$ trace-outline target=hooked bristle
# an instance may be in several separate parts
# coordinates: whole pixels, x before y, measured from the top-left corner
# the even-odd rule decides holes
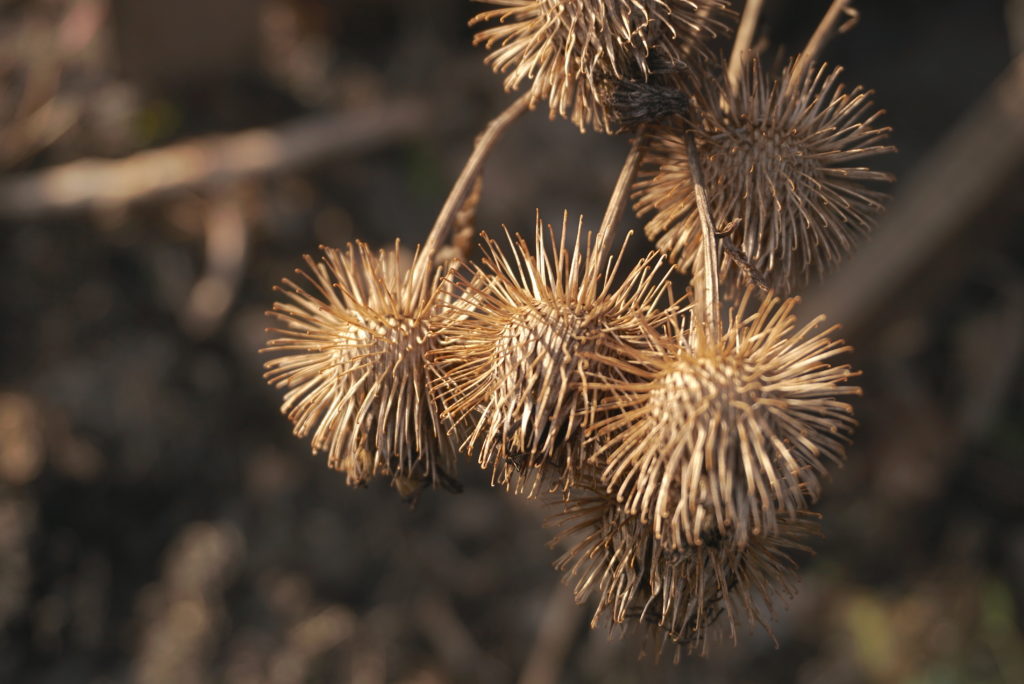
[[[311,435],[312,450],[326,452],[330,466],[345,472],[348,485],[363,485],[374,476],[381,475],[447,486],[455,464],[455,447],[448,439],[427,390],[427,352],[432,348],[431,323],[439,305],[440,278],[436,275],[426,290],[419,288],[409,270],[400,267],[398,246],[373,254],[367,245],[360,241],[344,250],[323,247],[324,254],[320,262],[307,255],[304,286],[286,279],[280,292],[287,298],[269,314],[285,325],[274,330],[266,349],[281,354],[265,363],[267,382],[286,390],[281,410],[293,423],[296,436]]]
[[[641,382],[630,385],[593,376],[590,384],[608,392],[608,401],[597,410],[606,414],[591,428],[601,440],[600,453],[606,464],[602,477],[606,488],[631,513],[640,517],[668,549],[701,545],[709,538],[728,536],[741,546],[759,535],[776,533],[780,525],[817,498],[828,464],[841,462],[848,436],[855,423],[850,405],[840,399],[860,391],[846,383],[854,374],[847,365],[829,365],[832,358],[850,349],[829,337],[832,330],[815,331],[816,322],[795,330],[794,300],[767,299],[752,315],[745,312],[752,291],[748,289],[720,340],[712,343],[694,338],[702,331],[688,331],[679,338],[658,341],[659,352],[622,348],[618,352]]]
[[[602,353],[609,344],[643,339],[646,326],[659,327],[675,309],[658,310],[667,289],[667,269],[658,269],[649,256],[628,273],[620,286],[612,286],[617,260],[595,279],[588,276],[588,260],[593,258],[581,228],[576,231],[573,245],[567,248],[567,227],[557,239],[552,231],[546,246],[539,217],[533,249],[523,238],[508,236],[511,249],[508,256],[494,240],[485,239],[483,265],[471,279],[462,279],[458,285],[472,300],[472,306],[452,307],[439,329],[441,340],[432,357],[439,374],[433,385],[446,417],[468,434],[462,448],[477,455],[482,467],[494,469],[496,482],[533,493],[544,471],[551,471],[559,487],[570,485],[585,459],[583,426],[589,421],[596,399],[585,381],[592,355]]]
[[[729,536],[719,537],[712,543],[670,550],[656,538],[651,527],[598,490],[575,490],[553,521],[562,528],[552,544],[568,542],[571,546],[556,563],[556,568],[564,572],[564,581],[572,586],[577,604],[596,596],[592,626],[606,620],[612,628],[643,629],[658,653],[666,643],[677,645],[691,652],[706,654],[711,640],[727,634],[735,644],[739,623],[759,624],[771,635],[769,618],[777,602],[793,596],[796,566],[789,554],[809,551],[802,540],[818,532],[817,519],[805,513],[784,521],[773,533],[756,536],[742,546]]]
[[[838,80],[841,70],[822,66],[794,79],[791,65],[776,79],[754,59],[747,64],[733,90],[721,71],[709,72],[697,83],[694,105],[687,110],[684,126],[693,136],[710,194],[710,209],[717,230],[739,218],[736,228],[720,239],[730,240],[779,294],[792,292],[845,256],[882,210],[885,195],[866,184],[891,181],[891,175],[853,164],[894,149],[882,143],[890,130],[877,124],[881,112],[874,108],[868,92],[858,87],[847,92]],[[668,126],[652,137],[633,194],[638,215],[651,215],[646,234],[682,271],[689,271],[697,258],[700,228],[685,140]],[[724,282],[734,292],[741,292],[744,285],[738,268],[728,259],[723,266]]]
[[[709,55],[707,41],[728,30],[724,20],[732,16],[725,0],[481,0],[501,8],[484,11],[475,17],[470,24],[493,21],[497,24],[478,32],[474,42],[483,44],[491,51],[486,60],[497,73],[506,73],[505,90],[517,90],[523,81],[529,81],[534,101],[547,100],[553,118],[557,115],[570,120],[583,131],[613,132],[616,127],[602,98],[608,82],[627,79],[647,80],[658,64],[686,64]]]

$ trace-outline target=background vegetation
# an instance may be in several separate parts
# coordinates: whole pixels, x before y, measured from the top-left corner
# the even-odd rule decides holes
[[[1024,682],[1024,676],[1024,94],[1024,4],[1018,0],[861,0],[859,27],[832,42],[824,56],[847,67],[848,81],[874,88],[901,152],[880,162],[898,176],[892,210],[862,256],[808,294],[808,307],[844,324],[866,392],[856,405],[861,424],[847,464],[825,491],[825,538],[804,564],[801,593],[775,623],[779,649],[757,629],[679,666],[635,661],[636,646],[586,629],[587,610],[574,606],[552,568],[543,507],[487,488],[487,475],[466,464],[462,496],[426,495],[412,511],[384,485],[352,491],[296,438],[259,374],[270,288],[320,244],[422,240],[479,128],[508,101],[464,24],[478,8],[464,0],[0,0],[0,681],[450,682]],[[587,133],[537,111],[516,126],[488,166],[478,227],[530,230],[537,206],[549,222],[582,212],[595,226],[626,149],[626,141]],[[769,0],[765,18],[775,44],[802,46],[826,3]],[[83,167],[97,157],[128,161]]]

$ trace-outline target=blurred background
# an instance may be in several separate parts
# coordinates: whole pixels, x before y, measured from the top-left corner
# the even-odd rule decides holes
[[[901,152],[877,163],[898,176],[890,212],[870,242],[833,277],[807,291],[804,311],[842,323],[863,374],[857,440],[821,503],[826,535],[802,564],[800,593],[773,623],[777,645],[758,628],[683,663],[637,661],[638,643],[588,629],[589,607],[575,607],[553,569],[545,507],[489,489],[487,476],[466,463],[461,496],[428,492],[412,510],[383,485],[353,491],[291,432],[260,372],[272,287],[320,244],[340,245],[357,236],[375,245],[422,240],[482,125],[509,102],[465,24],[480,6],[459,0],[0,0],[0,681],[9,682],[674,682],[1023,682],[1024,667],[1024,105],[1024,3],[1019,0],[859,0],[860,24],[828,45],[824,58],[845,66],[847,83],[872,87]],[[477,226],[530,230],[537,207],[551,223],[583,213],[595,227],[626,150],[626,140],[579,132],[538,110],[517,123],[488,164]],[[811,35],[827,1],[766,0],[763,34],[792,53]]]

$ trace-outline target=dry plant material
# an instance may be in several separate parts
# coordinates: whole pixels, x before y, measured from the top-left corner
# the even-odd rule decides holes
[[[296,428],[356,485],[383,474],[407,497],[429,482],[456,488],[450,476],[458,448],[492,472],[492,482],[532,497],[543,489],[559,493],[558,539],[572,544],[557,564],[580,602],[596,596],[594,621],[644,631],[655,647],[705,653],[711,639],[728,635],[735,644],[740,623],[768,625],[773,605],[794,593],[794,553],[818,527],[807,507],[817,499],[829,465],[840,462],[853,427],[851,369],[834,359],[850,350],[817,320],[797,328],[793,300],[770,296],[758,305],[749,283],[787,293],[844,256],[881,208],[882,194],[869,186],[890,177],[856,163],[891,150],[867,91],[839,84],[840,68],[812,67],[850,2],[834,0],[804,51],[778,74],[764,70],[750,49],[762,2],[749,0],[730,57],[711,60],[707,43],[732,15],[725,0],[479,0],[491,6],[471,23],[494,22],[475,36],[491,50],[485,61],[505,77],[506,89],[529,88],[485,129],[411,268],[402,270],[396,248],[376,255],[361,243],[308,260],[300,285],[287,279],[272,313],[282,324],[267,347],[282,354],[267,363],[267,381],[286,390],[283,409]],[[540,100],[584,131],[633,132],[633,141],[596,235],[536,225],[535,243],[507,234],[507,246],[485,236],[481,265],[453,266],[445,279],[433,264],[467,253],[484,160],[512,121]],[[663,258],[652,252],[631,269],[623,267],[624,250],[608,255],[632,187],[637,211],[650,217],[647,234],[676,267],[692,276],[693,310],[673,296]],[[723,316],[722,291],[739,301]],[[440,251],[455,225],[454,247]]]
[[[547,100],[553,118],[557,115],[570,120],[582,130],[611,132],[616,128],[603,101],[604,91],[610,82],[626,80],[647,80],[654,64],[688,64],[708,53],[707,41],[726,29],[724,21],[729,15],[725,0],[480,0],[500,8],[485,11],[473,18],[470,25],[489,21],[496,24],[479,32],[474,42],[483,44],[491,51],[486,60],[496,72],[505,74],[505,89],[516,91],[524,81],[530,81],[531,107],[539,100]]]
[[[401,266],[397,241],[393,250],[374,254],[361,242],[346,251],[325,247],[322,262],[305,257],[310,273],[301,272],[306,288],[286,279],[284,288],[276,288],[286,297],[269,313],[287,326],[275,330],[266,350],[284,351],[285,355],[267,362],[265,376],[270,383],[287,390],[282,407],[300,438],[312,433],[313,451],[327,451],[330,466],[346,472],[348,485],[363,485],[374,475],[390,475],[392,484],[404,498],[413,500],[423,486],[432,483],[456,492],[462,488],[448,473],[454,471],[457,450],[447,430],[442,427],[428,387],[427,354],[433,346],[433,319],[454,295],[433,266],[443,243],[459,219],[459,209],[472,211],[483,163],[508,126],[527,109],[528,97],[519,97],[487,125],[448,196],[423,246],[412,259],[412,267]]]
[[[866,184],[893,180],[890,175],[857,164],[863,159],[894,150],[882,143],[890,130],[877,124],[881,111],[874,109],[869,92],[857,87],[848,92],[838,81],[842,69],[823,66],[794,80],[791,65],[777,78],[766,72],[757,60],[749,61],[740,72],[735,89],[730,87],[723,71],[700,73],[691,107],[673,124],[653,135],[634,189],[636,211],[650,218],[645,233],[681,270],[690,271],[697,257],[699,226],[684,130],[693,135],[706,177],[714,226],[723,226],[738,218],[738,226],[722,240],[733,240],[755,271],[765,275],[770,286],[782,293],[792,292],[848,254],[858,237],[869,230],[886,196]],[[722,266],[734,292],[743,289],[734,260],[726,260]]]
[[[508,236],[510,249],[507,255],[495,241],[485,236],[483,266],[471,278],[461,277],[455,288],[466,292],[462,305],[449,308],[439,328],[440,344],[432,356],[439,375],[433,386],[447,418],[467,432],[463,450],[475,454],[484,468],[493,468],[495,482],[532,493],[547,469],[563,487],[571,485],[586,459],[582,426],[588,422],[596,400],[586,383],[591,354],[611,354],[612,347],[641,345],[648,328],[661,326],[674,310],[658,308],[668,296],[666,284],[667,269],[659,268],[654,254],[640,262],[619,285],[612,284],[622,256],[600,269],[587,268],[594,256],[581,224],[573,236],[564,223],[559,237],[549,228],[547,241],[538,216],[534,248],[521,237]]]
[[[603,474],[604,483],[630,514],[637,515],[669,549],[703,545],[725,536],[741,547],[766,534],[778,534],[782,525],[816,499],[827,464],[841,461],[854,422],[851,407],[841,398],[860,392],[846,383],[853,374],[847,365],[829,365],[832,358],[850,349],[829,337],[835,328],[815,332],[821,318],[795,331],[794,299],[780,302],[772,297],[748,315],[749,289],[732,315],[724,333],[718,340],[694,339],[703,334],[699,329],[654,341],[647,348],[622,346],[614,351],[620,369],[642,380],[632,383],[592,376],[589,383],[609,395],[600,410],[608,413],[590,428],[603,440],[599,451],[607,464]]]
[[[604,96],[604,101],[609,113],[609,119],[617,134],[629,131],[645,124],[662,122],[666,119],[679,115],[688,107],[688,96],[676,87],[657,84],[644,81],[619,81],[607,90]]]
[[[710,640],[723,635],[721,619],[734,644],[737,638],[737,627],[742,621],[759,624],[771,635],[767,618],[777,602],[790,598],[795,592],[795,564],[789,554],[809,551],[802,541],[818,532],[816,520],[808,514],[782,523],[774,533],[758,536],[741,546],[728,536],[717,537],[713,543],[670,550],[657,539],[650,527],[598,489],[576,489],[563,510],[554,520],[561,528],[552,544],[568,542],[572,545],[556,563],[556,568],[565,572],[565,581],[572,586],[577,603],[597,597],[592,627],[605,620],[613,627],[639,628],[647,632],[657,653],[665,643],[676,643],[690,652],[707,653]]]
[[[295,435],[303,438],[310,434],[313,452],[326,451],[330,467],[344,471],[349,485],[362,485],[375,475],[389,475],[406,496],[425,483],[456,487],[448,474],[454,472],[456,451],[439,419],[427,388],[426,356],[432,345],[431,322],[441,304],[440,271],[425,278],[426,286],[418,286],[415,273],[402,265],[397,241],[393,249],[373,253],[367,245],[360,241],[344,250],[325,247],[321,261],[305,256],[307,271],[299,270],[300,284],[288,279],[277,290],[283,298],[268,313],[285,326],[274,330],[266,350],[282,354],[266,362],[266,379],[274,386],[286,389],[281,411],[293,422]]]

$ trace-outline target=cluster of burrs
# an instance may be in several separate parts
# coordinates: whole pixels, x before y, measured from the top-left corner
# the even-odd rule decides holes
[[[422,248],[406,264],[397,246],[375,253],[362,243],[330,249],[280,288],[266,379],[286,391],[282,411],[354,486],[384,476],[407,498],[426,486],[458,490],[455,467],[462,454],[492,472],[492,482],[520,494],[551,496],[559,503],[557,541],[569,549],[558,562],[580,601],[596,600],[595,622],[640,627],[657,641],[703,653],[712,634],[735,635],[741,621],[766,626],[774,602],[791,594],[796,573],[790,555],[817,532],[817,519],[808,509],[818,499],[828,467],[841,461],[852,427],[850,368],[834,361],[849,349],[817,320],[799,326],[790,294],[845,255],[881,208],[882,194],[865,186],[888,176],[858,165],[862,158],[889,151],[867,92],[839,84],[839,70],[815,63],[820,47],[852,11],[845,0],[834,0],[807,47],[781,68],[768,68],[752,47],[761,2],[748,0],[740,16],[723,0],[482,0],[496,6],[475,17],[490,65],[524,93],[485,129]],[[512,121],[542,101],[583,130],[630,135],[632,145],[598,231],[544,228],[538,215],[535,235],[483,236],[479,263],[439,257],[455,223],[466,224],[479,191],[482,163]],[[630,198],[657,250],[630,268],[611,243]],[[735,34],[728,59],[716,57],[714,44]],[[674,296],[672,280],[689,275],[687,294]]]

